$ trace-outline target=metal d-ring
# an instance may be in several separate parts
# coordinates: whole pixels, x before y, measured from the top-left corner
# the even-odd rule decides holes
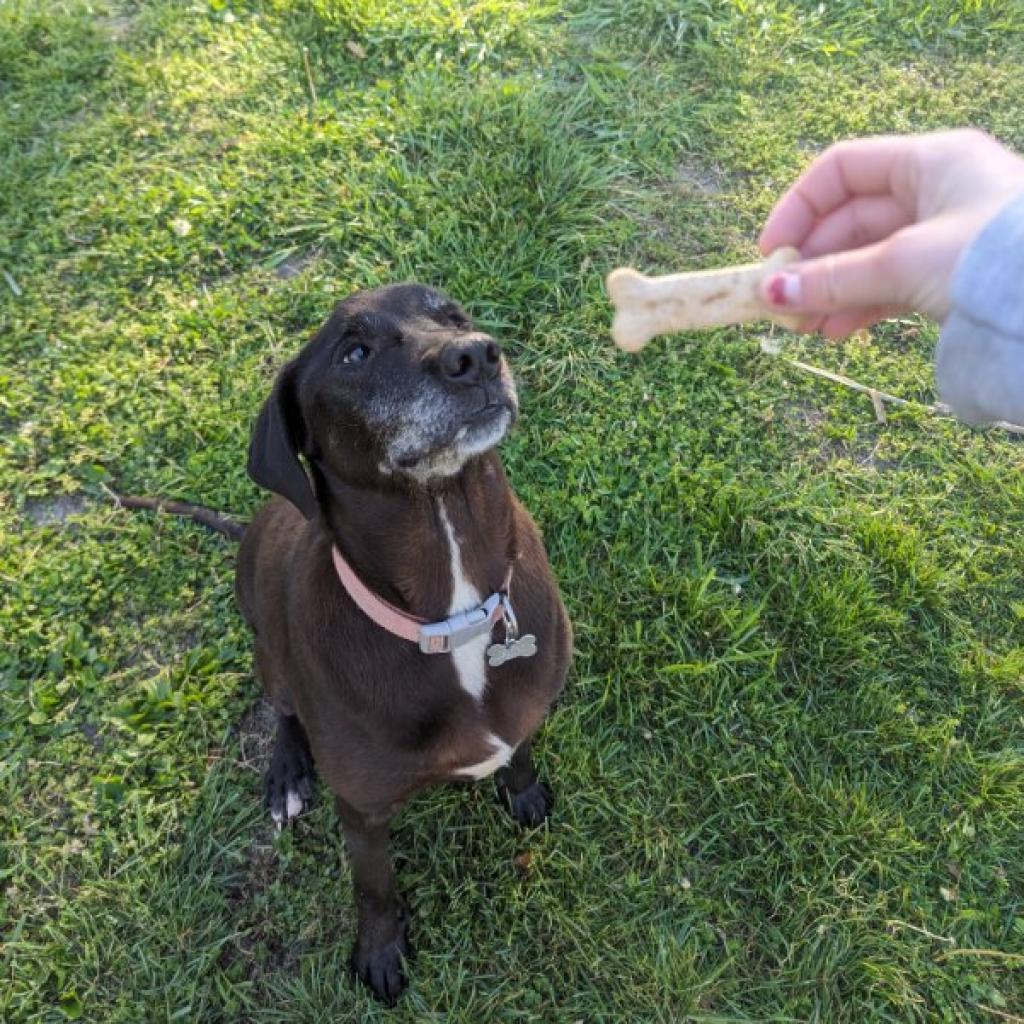
[[[505,628],[505,645],[508,646],[518,638],[519,632],[518,621],[516,617],[507,593],[501,593],[501,602],[503,618]]]

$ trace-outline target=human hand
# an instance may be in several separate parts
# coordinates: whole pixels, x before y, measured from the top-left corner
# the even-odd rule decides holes
[[[994,215],[1014,196],[1024,193],[1024,161],[991,137],[976,130],[964,129],[928,135],[872,138],[838,143],[819,156],[776,205],[759,236],[759,247],[765,255],[785,245],[799,248],[804,261],[765,279],[761,296],[771,307],[800,317],[799,328],[839,338],[900,312],[921,311],[942,322],[949,312],[951,279],[960,254]]]

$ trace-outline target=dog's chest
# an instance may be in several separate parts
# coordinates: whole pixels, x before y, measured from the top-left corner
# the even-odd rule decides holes
[[[514,748],[490,729],[485,721],[482,704],[488,681],[486,651],[491,642],[491,635],[484,633],[453,649],[450,656],[459,687],[479,706],[479,714],[473,716],[474,723],[473,736],[463,738],[467,743],[464,751],[458,756],[452,774],[465,778],[480,779],[508,764]],[[480,605],[483,596],[467,577],[462,556],[462,545],[454,530],[443,501],[438,499],[438,512],[448,545],[451,582],[451,596],[448,612],[452,615]]]
[[[448,544],[451,581],[451,596],[448,612],[452,615],[479,606],[483,597],[467,577],[462,556],[462,545],[455,532],[442,499],[438,499],[438,512]],[[486,651],[491,642],[490,636],[486,633],[475,637],[455,648],[451,654],[453,665],[460,687],[476,701],[482,700],[487,683],[487,662]]]
[[[480,593],[467,578],[462,556],[462,545],[456,535],[443,501],[437,500],[437,510],[449,549],[449,565],[452,576],[452,599],[449,603],[449,614],[453,615],[479,606],[482,599]],[[452,650],[452,662],[461,687],[475,700],[480,700],[487,683],[487,648],[491,642],[489,636],[484,632]]]
[[[533,699],[531,681],[539,665],[531,660],[489,669],[487,651],[495,640],[489,631],[457,647],[449,656],[459,687],[472,703],[472,713],[461,720],[472,721],[468,735],[461,735],[451,774],[461,777],[479,779],[508,764],[515,748],[536,725],[543,714],[546,701]],[[438,513],[448,546],[451,593],[448,614],[456,614],[478,606],[485,597],[470,579],[466,570],[465,543],[453,525],[443,500],[438,499]]]

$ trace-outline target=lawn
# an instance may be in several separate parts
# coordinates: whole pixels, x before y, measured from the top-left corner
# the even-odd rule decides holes
[[[147,0],[0,0],[0,1017],[5,1021],[358,1021],[1022,1022],[1024,1010],[1024,444],[1008,432],[974,432],[929,412],[934,325],[907,318],[841,344],[791,337],[766,325],[660,340],[634,358],[610,347],[603,275],[620,262],[662,272],[746,259],[771,203],[818,149],[846,135],[976,124],[1024,148],[1024,6],[1017,0],[478,0]],[[293,831],[277,836],[259,804],[269,734],[232,588],[234,544],[188,521],[114,508],[111,490],[181,497],[247,518],[264,498],[243,472],[249,427],[277,368],[349,290],[411,277],[445,289],[503,341],[519,379],[524,417],[503,448],[511,480],[540,523],[576,629],[577,651],[568,687],[540,739],[537,761],[558,796],[549,825],[517,832],[496,804],[490,782],[424,793],[398,817],[394,844],[417,952],[410,989],[394,1012],[378,1007],[345,973],[354,919],[342,840],[326,793]],[[914,401],[879,422],[867,397],[797,369],[794,357]]]

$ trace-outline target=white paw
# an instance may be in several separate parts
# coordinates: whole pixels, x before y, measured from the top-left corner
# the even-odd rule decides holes
[[[271,808],[271,817],[280,832],[284,827],[301,814],[305,806],[305,802],[303,798],[296,790],[288,789],[283,800],[272,801]]]

